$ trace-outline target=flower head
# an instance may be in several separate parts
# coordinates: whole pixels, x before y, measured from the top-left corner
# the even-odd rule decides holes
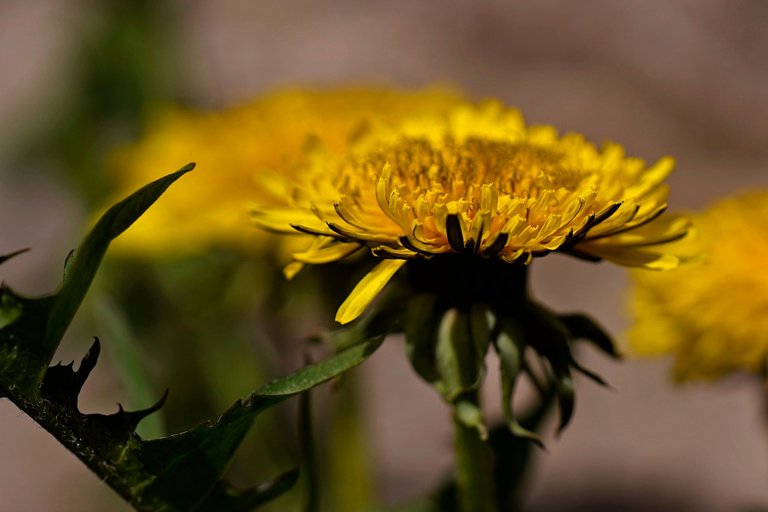
[[[648,167],[641,159],[626,156],[621,146],[609,142],[599,149],[578,134],[559,135],[551,126],[527,126],[517,111],[492,102],[480,106],[460,105],[444,113],[411,116],[400,123],[376,126],[344,155],[316,152],[303,172],[301,182],[292,182],[285,207],[261,206],[256,209],[256,220],[265,227],[282,232],[300,231],[318,236],[309,250],[293,255],[301,263],[322,263],[341,258],[365,246],[384,260],[361,281],[340,309],[336,319],[345,324],[359,315],[406,260],[462,254],[526,265],[535,257],[557,250],[590,259],[607,259],[623,265],[661,269],[674,268],[681,259],[659,251],[655,247],[683,236],[690,225],[685,217],[658,217],[667,207],[668,188],[665,182],[674,165],[668,156]]]
[[[263,171],[286,173],[296,167],[305,147],[318,141],[331,153],[342,152],[373,118],[396,121],[410,114],[445,110],[461,101],[461,94],[452,91],[434,88],[411,92],[348,87],[328,90],[290,90],[274,93],[226,110],[201,112],[169,107],[159,111],[150,122],[144,138],[132,146],[123,148],[113,156],[112,166],[117,193],[121,195],[191,160],[197,161],[197,169],[181,187],[170,191],[151,213],[141,218],[130,232],[115,244],[119,249],[136,254],[162,254],[196,250],[212,244],[233,245],[247,249],[263,247],[265,238],[259,230],[247,229],[248,206],[253,199],[269,204],[271,196],[257,186],[254,177]]]
[[[686,238],[672,245],[671,249],[679,254],[704,253],[707,259],[696,265],[688,265],[664,274],[633,273],[634,282],[633,301],[635,324],[630,331],[630,341],[634,353],[649,355],[672,354],[676,355],[675,376],[681,380],[717,378],[736,371],[756,372],[765,371],[768,354],[768,275],[764,272],[768,257],[768,189],[721,200],[706,211],[694,216],[697,236]]]

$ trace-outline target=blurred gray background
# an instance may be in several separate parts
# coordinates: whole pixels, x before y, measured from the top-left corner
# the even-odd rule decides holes
[[[381,83],[407,87],[438,82],[457,85],[475,98],[495,97],[520,108],[530,121],[582,132],[595,141],[610,139],[623,143],[630,153],[652,160],[669,153],[678,159],[677,171],[672,178],[672,209],[701,207],[719,196],[768,182],[768,3],[756,0],[541,1],[537,2],[362,0],[290,1],[198,0],[169,2],[165,12],[176,57],[171,62],[184,81],[185,99],[198,104],[222,107],[285,84]],[[674,388],[668,375],[669,360],[629,360],[617,363],[585,350],[582,360],[612,383],[609,391],[582,379],[577,382],[577,408],[574,421],[561,438],[548,440],[548,453],[538,454],[527,500],[534,510],[556,509],[556,503],[570,503],[574,510],[610,510],[610,495],[661,503],[670,510],[733,511],[768,505],[768,433],[761,384],[746,377]],[[75,89],[71,76],[80,36],[90,28],[92,2],[73,0],[0,1],[0,253],[30,246],[34,251],[3,266],[0,277],[27,292],[45,292],[56,284],[63,255],[80,239],[90,212],[66,184],[35,168],[18,168],[9,156],[23,139],[52,121]],[[380,492],[392,504],[430,490],[451,467],[451,425],[437,395],[414,376],[403,357],[401,340],[393,339],[366,364],[367,423],[371,431]],[[0,511],[43,510],[72,511],[126,509],[86,468],[10,404],[0,400]],[[621,340],[628,323],[625,270],[552,256],[535,262],[533,292],[554,308],[589,312]],[[99,367],[83,404],[87,411],[110,411],[121,391]],[[490,415],[496,414],[493,382],[488,383]],[[595,490],[607,492],[607,505],[595,505]],[[62,359],[76,358],[63,347]],[[57,165],[41,159],[34,166]]]

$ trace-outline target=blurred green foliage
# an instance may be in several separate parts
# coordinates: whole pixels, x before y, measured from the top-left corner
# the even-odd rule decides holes
[[[168,1],[138,0],[92,0],[82,7],[70,72],[61,77],[58,87],[61,91],[46,123],[33,129],[29,138],[20,145],[15,158],[21,161],[50,163],[67,180],[71,181],[90,207],[102,206],[110,183],[102,171],[105,154],[116,145],[136,137],[146,113],[156,104],[176,99],[183,94],[180,68],[173,56],[174,26],[173,5]]]

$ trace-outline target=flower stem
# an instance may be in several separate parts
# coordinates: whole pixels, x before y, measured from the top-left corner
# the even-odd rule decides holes
[[[456,478],[459,507],[460,512],[497,512],[494,489],[491,451],[486,442],[482,440],[477,429],[466,425],[454,414],[455,443],[456,457]],[[475,403],[478,403],[476,394],[473,398]]]

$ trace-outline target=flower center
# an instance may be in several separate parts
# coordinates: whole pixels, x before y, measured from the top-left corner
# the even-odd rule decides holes
[[[539,234],[543,237],[565,236],[572,222],[579,228],[593,211],[584,208],[585,204],[595,198],[598,175],[556,147],[542,147],[525,142],[472,138],[459,142],[448,136],[438,143],[422,139],[404,138],[393,144],[352,158],[344,163],[338,187],[348,211],[354,210],[356,218],[379,230],[400,237],[407,236],[412,244],[428,244],[427,252],[462,251],[467,244],[476,252],[486,255],[516,258],[519,247],[504,248],[509,237],[522,234],[528,240]]]
[[[492,185],[499,193],[515,197],[537,199],[544,190],[556,190],[562,188],[572,190],[578,187],[584,177],[584,172],[569,165],[562,153],[550,148],[537,147],[524,142],[516,143],[489,140],[469,139],[461,143],[448,139],[438,147],[423,139],[406,139],[383,150],[367,155],[364,164],[369,178],[376,179],[387,162],[391,167],[391,184],[398,188],[404,199],[415,202],[418,197],[446,201],[467,201],[470,207],[479,205],[482,185]]]

